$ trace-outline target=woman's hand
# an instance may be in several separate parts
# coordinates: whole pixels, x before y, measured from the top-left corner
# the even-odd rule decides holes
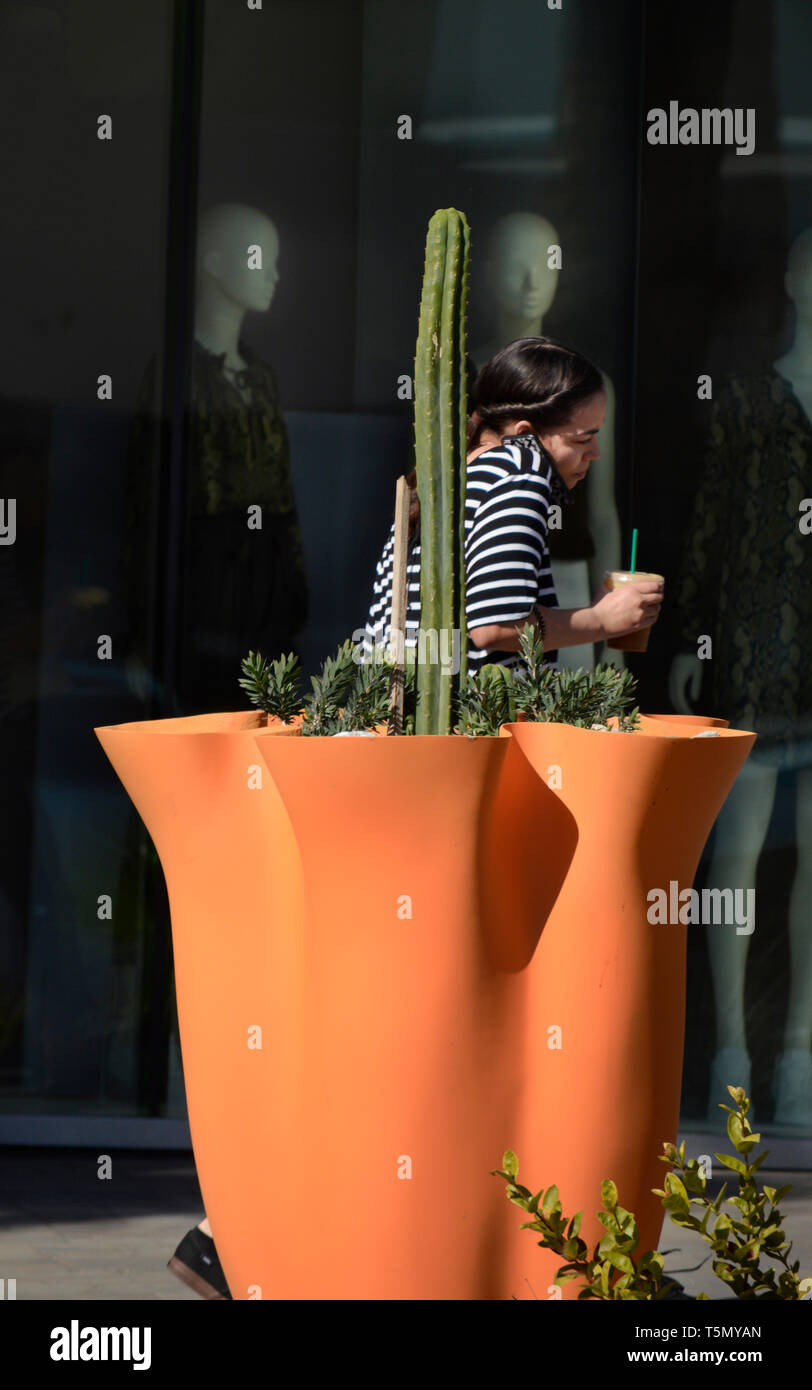
[[[610,591],[601,589],[590,606],[579,609],[552,608],[537,604],[533,612],[516,623],[485,626],[470,631],[469,635],[477,649],[489,648],[512,652],[519,651],[521,628],[526,621],[536,622],[536,612],[543,617],[545,628],[545,649],[551,651],[579,644],[602,641],[650,626],[656,621],[662,604],[664,587],[662,581],[648,579]]]
[[[604,638],[619,636],[653,625],[659,616],[664,594],[663,582],[649,579],[633,584],[625,583],[613,590],[600,589],[594,599],[591,608],[593,616],[600,624]]]

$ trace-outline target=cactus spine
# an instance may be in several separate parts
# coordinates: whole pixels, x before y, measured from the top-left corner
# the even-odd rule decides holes
[[[467,636],[465,612],[464,516],[467,442],[466,319],[470,232],[466,216],[455,209],[437,210],[429,222],[415,364],[415,444],[418,494],[420,505],[421,583],[421,627],[426,634],[436,633],[438,654],[451,654],[454,628],[460,631],[460,672],[452,678],[432,654],[433,638],[429,636],[417,672],[416,734],[450,734],[453,696],[466,676]]]

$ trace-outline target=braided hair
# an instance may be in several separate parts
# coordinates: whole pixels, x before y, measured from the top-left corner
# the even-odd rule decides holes
[[[600,370],[580,353],[552,339],[544,337],[529,337],[516,340],[500,350],[478,373],[472,392],[473,409],[468,422],[468,449],[474,450],[483,428],[498,432],[513,420],[527,419],[537,434],[549,432],[569,423],[575,410],[605,389]],[[413,535],[419,516],[419,503],[416,487],[416,469],[407,478],[410,489],[409,531]]]
[[[527,419],[539,433],[545,433],[567,424],[576,409],[604,389],[602,376],[597,367],[576,351],[544,336],[517,339],[499,351],[479,372],[473,391],[474,410],[469,418],[469,448],[476,448],[476,438],[484,427],[498,431],[512,420]]]

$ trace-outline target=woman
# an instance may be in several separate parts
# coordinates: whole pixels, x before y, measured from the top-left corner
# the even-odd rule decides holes
[[[659,615],[663,594],[661,582],[649,580],[608,592],[600,591],[589,607],[565,610],[558,607],[550,567],[547,526],[561,520],[550,509],[571,504],[571,492],[600,455],[596,439],[606,412],[607,401],[600,370],[580,354],[546,337],[520,338],[499,351],[480,371],[473,390],[474,410],[470,418],[465,510],[466,615],[469,673],[490,662],[518,667],[520,632],[526,622],[541,628],[548,663],[553,665],[559,648],[603,640],[651,625]],[[373,599],[364,635],[364,651],[389,643],[394,530],[392,526],[376,571]],[[415,647],[420,623],[420,569],[419,508],[413,472],[408,480],[412,491],[405,646]]]

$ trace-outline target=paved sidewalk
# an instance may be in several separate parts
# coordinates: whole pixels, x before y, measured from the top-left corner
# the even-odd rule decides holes
[[[99,1179],[98,1153],[85,1151],[25,1150],[10,1148],[0,1151],[0,1278],[15,1279],[17,1300],[200,1300],[167,1270],[166,1263],[183,1234],[202,1218],[203,1208],[191,1154],[130,1152],[112,1153],[112,1178]],[[693,1296],[704,1290],[710,1298],[726,1298],[726,1288],[711,1271],[708,1248],[697,1236],[666,1221],[659,1248],[670,1251],[665,1264]],[[804,1273],[812,1273],[812,1173],[770,1173],[762,1180],[774,1187],[791,1182],[793,1190],[781,1205],[786,1214],[786,1229]]]
[[[203,1207],[191,1154],[113,1151],[111,1179],[99,1179],[98,1152],[6,1149],[0,1152],[0,1277],[17,1279],[17,1300],[201,1300],[165,1267],[185,1231],[202,1219]]]

